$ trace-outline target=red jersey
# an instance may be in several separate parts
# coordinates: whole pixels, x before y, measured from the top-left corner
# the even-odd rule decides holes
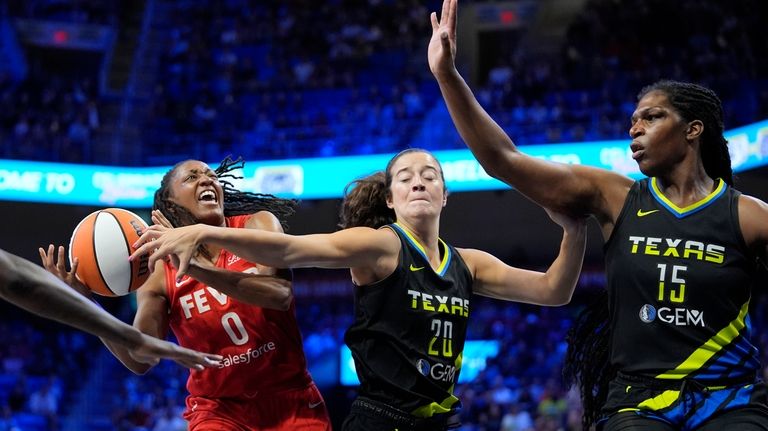
[[[307,369],[300,332],[296,320],[294,303],[285,311],[272,310],[243,303],[227,296],[204,284],[186,276],[180,282],[176,282],[176,270],[166,262],[166,285],[170,308],[169,313],[170,327],[181,346],[200,351],[222,355],[224,359],[219,367],[190,371],[187,388],[191,396],[202,396],[208,398],[253,398],[262,390],[273,392],[277,390],[306,387],[312,381]],[[222,249],[216,262],[216,267],[238,272],[256,272],[256,265]],[[243,228],[250,215],[227,217],[226,222],[228,227]]]

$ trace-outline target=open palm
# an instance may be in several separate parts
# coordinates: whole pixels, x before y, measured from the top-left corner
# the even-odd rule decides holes
[[[428,48],[428,61],[431,72],[435,75],[452,71],[455,67],[454,63],[456,51],[456,36],[457,0],[444,0],[439,21],[434,11],[430,16],[433,31]]]

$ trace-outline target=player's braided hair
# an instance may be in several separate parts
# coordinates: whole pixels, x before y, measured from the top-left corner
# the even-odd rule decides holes
[[[730,157],[727,146],[728,142],[723,135],[724,127],[722,103],[714,91],[696,84],[667,80],[661,80],[642,89],[638,96],[638,100],[650,92],[655,91],[664,92],[671,104],[683,118],[687,122],[695,120],[703,121],[704,129],[701,139],[700,151],[705,170],[712,179],[721,178],[729,185],[733,185],[733,176]]]
[[[375,229],[396,221],[395,211],[387,206],[387,200],[391,195],[390,188],[393,179],[391,169],[395,162],[405,154],[420,152],[432,155],[429,151],[418,148],[410,148],[400,152],[390,159],[384,171],[379,171],[365,177],[353,181],[345,187],[344,198],[340,212],[340,228],[347,228],[361,226],[371,227]],[[445,191],[445,181],[441,165],[436,159]]]
[[[214,171],[223,188],[224,216],[231,216],[255,213],[261,211],[269,211],[279,219],[285,231],[288,227],[286,219],[294,213],[298,202],[294,199],[284,199],[267,194],[244,192],[235,188],[230,180],[243,178],[233,173],[234,170],[242,169],[244,165],[242,158],[233,159],[228,155]],[[186,160],[176,164],[162,177],[161,184],[154,195],[153,210],[160,210],[174,227],[179,227],[199,223],[192,213],[184,207],[173,202],[170,184],[174,174],[179,167],[190,160]],[[201,252],[208,257],[208,254],[201,245]]]
[[[578,385],[583,406],[582,427],[587,430],[600,419],[602,407],[607,399],[609,383],[616,376],[616,369],[610,365],[610,352],[611,334],[609,322],[608,294],[606,290],[602,290],[600,294],[580,312],[566,337],[568,345],[563,372],[563,376],[566,386]]]

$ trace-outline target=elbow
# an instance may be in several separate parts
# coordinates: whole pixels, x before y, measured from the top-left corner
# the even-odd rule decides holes
[[[153,366],[151,366],[147,364],[143,364],[139,365],[135,365],[126,367],[133,373],[140,376],[147,374],[152,367]]]
[[[31,290],[27,283],[25,283],[20,273],[15,266],[10,254],[1,249],[0,250],[0,297],[10,301],[28,294],[28,291]]]
[[[497,155],[492,155],[494,156],[488,158],[486,162],[480,164],[482,165],[484,171],[491,177],[495,179],[500,181],[504,181],[501,174],[502,166],[500,162],[501,158]]]
[[[546,305],[551,306],[562,306],[566,305],[570,303],[572,298],[572,294],[568,293],[570,294],[564,295],[554,295],[550,298]]]
[[[16,272],[11,272],[2,271],[3,273],[0,277],[0,297],[19,306],[19,301],[30,300],[34,298],[38,286],[32,285]]]
[[[551,289],[546,297],[542,301],[542,305],[551,306],[561,306],[569,304],[571,302],[575,286],[556,286],[555,288]]]
[[[493,178],[503,182],[508,175],[517,151],[513,149],[510,149],[506,148],[496,148],[494,149],[483,157],[478,159],[481,163],[482,167],[487,174]]]
[[[274,299],[273,304],[273,308],[280,311],[287,311],[291,306],[293,302],[294,298],[292,291],[292,289],[288,288],[278,294]]]

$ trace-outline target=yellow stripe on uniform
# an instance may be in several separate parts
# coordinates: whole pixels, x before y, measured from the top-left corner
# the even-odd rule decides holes
[[[455,386],[455,381],[447,391],[452,394],[439,403],[435,402],[419,407],[411,412],[412,415],[421,418],[428,418],[437,414],[441,414],[450,412],[453,405],[459,401],[457,397],[453,393]],[[461,368],[463,360],[463,351],[457,357],[454,363],[458,374]]]
[[[679,214],[683,214],[689,212],[709,203],[721,193],[725,186],[725,182],[721,178],[717,178],[718,184],[714,191],[701,200],[684,208],[680,208],[665,196],[658,187],[657,182],[657,178],[653,177],[651,180],[651,185],[657,197],[663,201],[670,208]]]
[[[749,300],[741,308],[737,317],[724,328],[708,340],[676,368],[656,376],[659,379],[682,379],[692,372],[698,370],[716,354],[738,337],[740,332],[745,326],[745,322],[749,307]]]
[[[425,259],[428,263],[430,262],[425,249],[418,240],[408,229],[396,222],[394,224],[402,230],[404,234],[408,237],[410,241],[421,253]],[[438,268],[433,271],[441,275],[447,265],[450,259],[450,250],[448,246],[444,243],[442,239],[438,238],[439,243],[442,245],[444,251],[441,262]]]
[[[663,392],[657,396],[646,400],[637,405],[639,409],[658,411],[664,409],[670,406],[678,400],[680,395],[680,391],[674,390],[668,390]]]

